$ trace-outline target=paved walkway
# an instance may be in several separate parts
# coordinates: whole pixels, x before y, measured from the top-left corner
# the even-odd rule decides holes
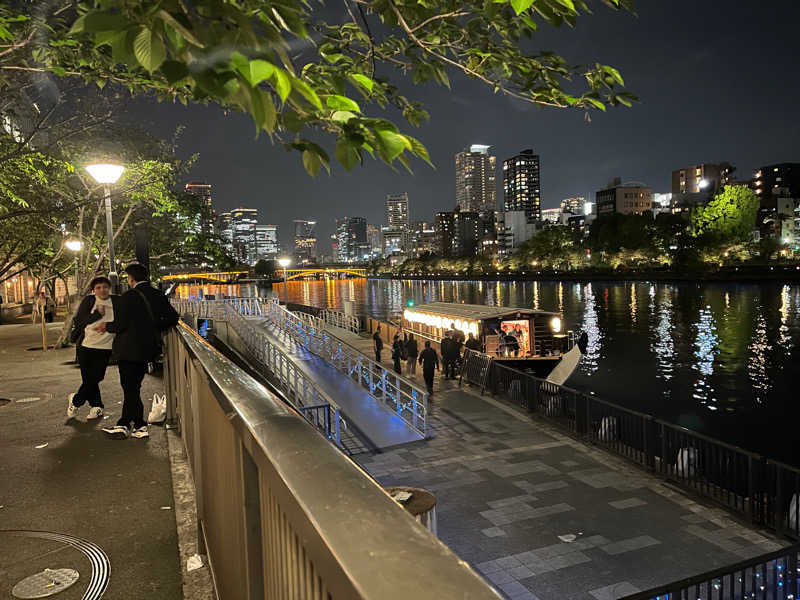
[[[435,395],[432,420],[436,437],[425,442],[377,454],[358,455],[355,460],[384,485],[411,485],[429,489],[438,496],[438,535],[452,549],[481,572],[504,596],[516,600],[609,600],[781,548],[784,544],[732,520],[725,511],[698,503],[659,480],[601,451],[576,441],[510,407],[458,388]]]
[[[371,397],[365,389],[317,356],[307,350],[283,332],[278,332],[267,319],[256,321],[274,344],[284,349],[287,356],[343,409],[347,421],[357,427],[360,437],[364,437],[373,448],[380,449],[422,440],[422,436],[388,408]]]
[[[116,367],[110,367],[101,386],[109,420],[86,423],[87,408],[82,408],[78,418],[67,422],[65,415],[67,393],[76,390],[80,380],[78,369],[66,363],[74,358],[74,348],[48,351],[25,351],[42,342],[39,325],[0,325],[0,406],[0,530],[39,530],[70,535],[97,544],[110,558],[111,572],[106,598],[170,600],[182,598],[182,573],[178,553],[175,510],[165,429],[152,426],[150,440],[109,441],[99,427],[118,418],[122,396]],[[77,584],[57,596],[65,600],[81,598],[89,582],[91,570],[87,557],[62,542],[13,536],[0,531],[0,598],[11,598],[11,589],[19,580],[48,568],[74,568],[81,574]],[[149,398],[163,387],[158,379],[146,376],[142,398]],[[61,325],[55,322],[48,327],[49,342],[55,342]]]

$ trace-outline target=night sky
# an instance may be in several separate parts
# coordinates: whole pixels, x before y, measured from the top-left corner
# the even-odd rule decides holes
[[[212,183],[214,204],[218,212],[239,206],[259,208],[261,222],[278,224],[282,246],[291,241],[293,218],[318,220],[319,254],[331,254],[328,239],[337,217],[362,216],[378,226],[385,221],[384,200],[387,193],[409,192],[411,220],[431,220],[435,211],[453,209],[455,193],[454,154],[472,143],[490,144],[498,163],[498,203],[502,202],[502,160],[528,147],[541,155],[543,207],[556,207],[563,197],[589,196],[615,176],[647,183],[656,192],[669,192],[671,170],[702,162],[728,161],[736,165],[738,178],[750,178],[755,167],[776,162],[800,161],[797,99],[800,91],[797,63],[800,3],[789,0],[762,2],[638,0],[638,16],[613,11],[594,1],[595,14],[580,18],[576,29],[542,27],[533,47],[560,52],[571,64],[599,61],[619,68],[629,90],[640,97],[638,105],[591,112],[591,122],[585,122],[583,111],[540,108],[496,95],[483,86],[451,73],[452,90],[433,85],[413,86],[410,81],[400,86],[407,95],[425,103],[432,119],[417,130],[389,114],[401,129],[419,138],[428,148],[437,170],[415,160],[413,176],[370,159],[350,173],[334,164],[330,177],[323,172],[314,180],[305,173],[298,152],[288,153],[264,136],[256,140],[249,116],[225,114],[218,106],[182,106],[138,100],[131,113],[156,133],[164,136],[180,123],[187,127],[182,139],[182,153],[201,155],[190,177]]]

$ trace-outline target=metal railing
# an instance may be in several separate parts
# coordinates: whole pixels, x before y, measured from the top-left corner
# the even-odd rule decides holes
[[[739,563],[651,589],[626,596],[620,600],[791,600],[800,596],[800,581],[797,574],[798,557],[800,546],[796,545],[791,547],[743,561]]]
[[[177,427],[188,454],[196,493],[200,553],[207,554],[219,600],[289,598],[309,600],[470,598],[477,600],[499,600],[499,596],[473,570],[394,502],[364,471],[315,432],[307,420],[205,342],[187,326],[182,324],[166,333],[164,383],[167,393],[169,418]],[[316,411],[315,406],[305,406],[307,413]]]
[[[289,335],[304,347],[322,358],[365,389],[373,399],[385,406],[404,420],[414,429],[426,437],[428,433],[428,392],[400,375],[376,362],[326,331],[319,318],[306,314],[298,314],[288,311],[276,301],[268,303],[268,309],[265,315],[275,327]]]
[[[578,437],[603,447],[699,495],[711,499],[732,511],[748,518],[755,524],[766,526],[793,539],[800,539],[800,470],[673,424],[578,391],[490,361],[486,367],[486,354],[471,352],[466,354],[461,380],[473,384],[496,396],[502,396],[512,403],[539,414]]]
[[[253,310],[252,304],[232,303],[225,301],[210,301],[215,303],[210,311],[206,305],[208,301],[191,302],[173,301],[173,304],[180,314],[190,314],[203,318],[210,318],[227,322],[240,338],[249,355],[249,358],[268,371],[288,402],[319,429],[321,433],[338,446],[342,447],[341,430],[347,427],[341,409],[321,388],[286,356],[281,349],[272,344],[267,336],[249,323],[237,310],[241,309],[247,311]]]
[[[348,315],[339,311],[325,309],[320,312],[320,318],[328,325],[349,331],[353,333],[358,334],[360,330],[360,321],[358,317],[352,315]]]

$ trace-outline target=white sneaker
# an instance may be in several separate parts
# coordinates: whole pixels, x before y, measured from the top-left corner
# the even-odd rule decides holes
[[[103,416],[103,407],[91,407],[87,416],[87,419],[97,419]]]
[[[74,418],[76,415],[79,408],[73,404],[73,400],[76,393],[71,393],[68,397],[68,405],[66,410],[66,414],[68,418]]]
[[[116,425],[112,427],[105,427],[101,429],[110,436],[116,439],[126,439],[129,437],[130,433],[127,427],[119,425]]]
[[[134,430],[131,434],[132,437],[139,439],[148,438],[149,434],[148,427],[144,426]]]

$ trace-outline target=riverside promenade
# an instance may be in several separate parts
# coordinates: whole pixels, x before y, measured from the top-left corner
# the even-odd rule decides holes
[[[11,590],[18,581],[46,569],[73,568],[81,574],[78,582],[58,595],[58,599],[93,598],[90,579],[96,591],[106,584],[105,598],[173,600],[185,597],[203,598],[204,569],[186,573],[186,556],[179,555],[179,537],[176,519],[184,525],[192,520],[193,494],[185,494],[187,469],[181,467],[180,439],[169,441],[166,429],[152,425],[149,440],[110,440],[99,428],[119,418],[122,396],[116,367],[110,366],[101,385],[107,419],[86,422],[87,407],[82,407],[76,419],[65,418],[67,395],[80,385],[80,372],[74,364],[75,347],[44,352],[29,349],[41,344],[41,325],[21,324],[0,325],[0,529],[0,598],[11,598]],[[146,375],[142,392],[146,412],[153,394],[164,392],[160,378]],[[183,533],[184,551],[190,555],[197,550],[190,535]],[[56,342],[61,323],[48,325],[49,343]],[[103,553],[108,557],[110,572],[99,566]],[[178,470],[177,495],[173,493],[173,469]],[[45,537],[31,537],[33,531],[46,532]],[[170,465],[170,444],[173,449],[174,469]],[[94,577],[89,555],[96,563]]]
[[[503,402],[478,394],[471,387],[441,378],[438,373],[430,406],[433,437],[423,442],[353,458],[384,486],[405,485],[428,489],[437,496],[438,536],[506,597],[513,600],[611,600],[748,559],[784,547],[789,543],[734,519],[727,511],[695,498],[607,452],[567,436],[548,423]],[[328,331],[365,353],[371,351],[371,339],[328,325]]]

